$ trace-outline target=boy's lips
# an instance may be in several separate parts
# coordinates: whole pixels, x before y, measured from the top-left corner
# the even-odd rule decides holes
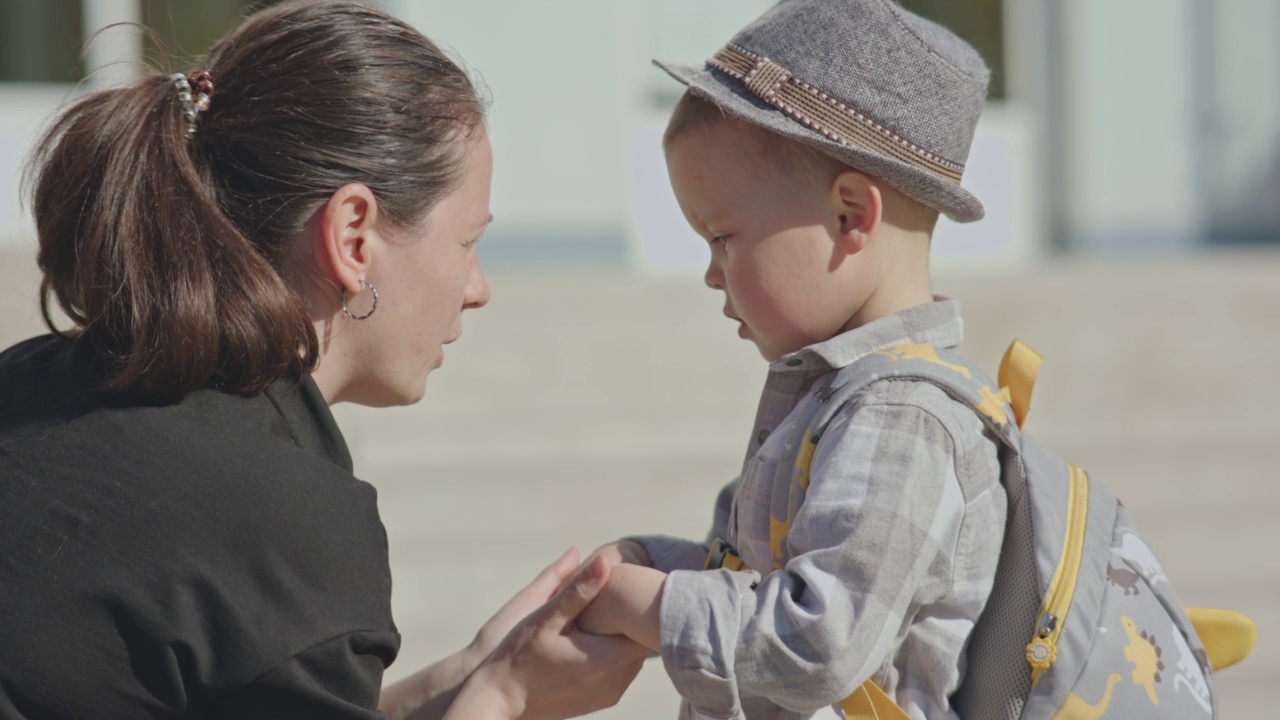
[[[722,312],[726,317],[738,323],[738,335],[743,338],[747,338],[747,324],[740,318],[739,318],[726,309]]]

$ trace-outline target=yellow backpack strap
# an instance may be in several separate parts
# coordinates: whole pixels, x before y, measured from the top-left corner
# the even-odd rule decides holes
[[[1227,609],[1188,607],[1185,611],[1202,643],[1212,669],[1218,671],[1240,661],[1250,654],[1256,642],[1256,626],[1250,618],[1238,612]]]
[[[707,557],[704,563],[704,570],[712,570],[725,568],[735,571],[743,570],[747,567],[734,548],[727,541],[717,537],[711,544]]]
[[[847,720],[910,720],[909,716],[874,682],[868,679],[840,704]],[[816,447],[807,431],[802,438],[802,447],[798,454],[796,465],[797,476],[802,487],[807,489],[809,482],[809,472]],[[789,518],[787,523],[779,523],[771,519],[770,527],[771,543],[779,548],[789,532]],[[789,514],[794,511],[789,507]]]
[[[909,716],[877,685],[872,680],[867,680],[842,702],[841,707],[844,711],[846,720],[910,720]]]
[[[1020,340],[1015,340],[1008,348],[1000,365],[997,382],[1013,410],[1018,425],[1021,429],[1028,415],[1037,375],[1044,360],[1040,354]]]

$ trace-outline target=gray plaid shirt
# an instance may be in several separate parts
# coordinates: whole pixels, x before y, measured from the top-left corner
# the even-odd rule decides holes
[[[684,702],[682,718],[803,718],[840,702],[865,680],[872,677],[912,718],[953,718],[948,699],[963,678],[965,642],[983,608],[994,578],[1007,510],[995,442],[975,413],[929,383],[891,379],[872,384],[830,423],[814,454],[806,498],[789,530],[782,569],[773,569],[769,527],[770,496],[788,489],[771,487],[777,462],[795,452],[786,446],[796,413],[811,394],[825,390],[840,369],[876,349],[916,342],[952,349],[963,339],[959,303],[942,300],[894,314],[774,361],[767,377],[742,475],[719,493],[711,536],[729,539],[754,571],[702,570],[708,545],[664,537],[639,537],[658,569],[668,572],[661,609],[662,660]]]

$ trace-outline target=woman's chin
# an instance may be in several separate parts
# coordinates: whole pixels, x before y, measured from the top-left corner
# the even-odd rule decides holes
[[[426,379],[425,375],[415,381],[408,381],[396,386],[384,385],[363,388],[363,392],[353,393],[349,401],[359,405],[375,408],[405,406],[412,405],[423,399],[426,389]]]
[[[398,406],[404,406],[416,404],[424,398],[426,391],[428,373],[424,375],[415,382],[408,383],[404,386],[400,388],[397,394],[396,401],[390,404]]]

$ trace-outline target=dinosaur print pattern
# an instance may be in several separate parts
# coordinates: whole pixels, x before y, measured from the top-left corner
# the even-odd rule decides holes
[[[1122,679],[1122,675],[1113,673],[1108,678],[1105,692],[1102,698],[1096,703],[1090,704],[1074,693],[1069,693],[1066,699],[1053,716],[1051,720],[1098,720],[1104,716],[1110,704],[1116,684]]]
[[[769,520],[770,526],[770,546],[772,561],[772,568],[779,571],[782,567],[782,561],[784,556],[783,545],[789,532],[790,521],[786,520],[780,520],[774,517],[770,516]]]
[[[1131,570],[1123,567],[1119,568],[1114,567],[1108,564],[1106,573],[1107,577],[1111,584],[1123,589],[1125,595],[1136,595],[1140,594],[1138,587],[1139,575]]]
[[[1009,398],[1003,391],[999,392],[994,391],[988,386],[984,385],[979,390],[981,401],[975,409],[992,419],[998,425],[1004,426],[1008,421],[1008,416],[1004,409]]]
[[[1151,550],[1136,533],[1126,532],[1122,534],[1121,544],[1113,549],[1126,563],[1140,572],[1146,579],[1149,584],[1168,581],[1167,575]]]
[[[948,369],[968,379],[972,379],[972,374],[967,367],[945,361],[939,356],[936,347],[925,344],[906,344],[895,346],[886,350],[878,350],[874,354],[885,356],[896,360],[922,360]],[[994,390],[988,385],[984,385],[979,390],[980,401],[975,406],[977,410],[988,417],[998,425],[1003,426],[1008,423],[1008,415],[1005,409],[1010,399],[1007,389]]]
[[[1206,651],[1201,648],[1195,648],[1192,652],[1194,656],[1199,663],[1202,673],[1207,670],[1211,669],[1211,663]]]
[[[1154,634],[1148,635],[1146,631],[1139,631],[1133,621],[1125,616],[1121,616],[1121,621],[1128,637],[1128,643],[1124,651],[1125,658],[1134,666],[1132,677],[1134,684],[1144,688],[1152,704],[1158,706],[1159,701],[1154,684],[1161,682],[1160,671],[1164,669],[1164,665],[1160,658],[1162,650],[1156,642]]]
[[[878,350],[875,354],[883,355],[898,360],[905,360],[920,359],[946,368],[958,373],[967,379],[971,378],[971,373],[968,368],[961,365],[949,363],[941,359],[935,347],[927,344],[905,344],[895,346],[888,350]]]
[[[1207,713],[1212,713],[1212,704],[1210,692],[1203,670],[1197,657],[1193,654],[1179,629],[1173,624],[1171,634],[1174,641],[1174,647],[1179,653],[1174,674],[1173,686],[1176,690],[1184,688],[1190,691],[1192,699]]]

